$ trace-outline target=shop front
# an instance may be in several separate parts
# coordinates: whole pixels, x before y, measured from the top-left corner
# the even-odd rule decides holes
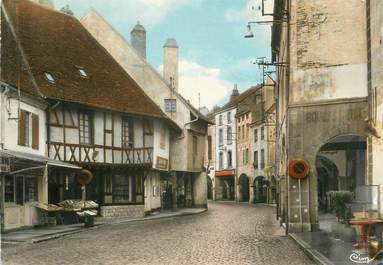
[[[48,172],[57,168],[61,168],[71,172],[79,171],[79,167],[69,164],[53,160],[43,156],[21,152],[6,150],[0,150],[1,164],[1,176],[4,186],[1,206],[3,218],[2,227],[2,231],[34,226],[43,225],[46,221],[42,213],[38,208],[39,204],[48,204]]]

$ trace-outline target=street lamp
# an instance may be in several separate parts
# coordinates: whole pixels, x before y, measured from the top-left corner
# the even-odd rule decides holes
[[[247,28],[247,33],[243,36],[246,38],[253,38],[254,36],[253,31],[252,33],[250,23],[248,23]]]

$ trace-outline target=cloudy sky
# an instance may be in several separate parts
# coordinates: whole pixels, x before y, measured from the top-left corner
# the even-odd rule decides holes
[[[81,18],[92,6],[99,13],[128,40],[130,40],[130,32],[137,21],[144,25],[147,31],[147,61],[160,71],[162,64],[163,54],[162,47],[167,38],[171,37],[177,40],[179,47],[180,72],[179,91],[198,108],[198,94],[200,93],[201,106],[207,106],[209,109],[216,104],[221,105],[228,98],[235,83],[237,83],[241,92],[252,85],[262,82],[261,70],[256,65],[249,63],[259,57],[270,57],[270,25],[253,25],[254,38],[245,40],[246,26],[247,22],[263,19],[270,20],[270,17],[262,18],[259,9],[261,0],[54,0],[55,7],[59,9],[68,3],[77,18]],[[266,8],[271,8],[273,0],[265,0]]]

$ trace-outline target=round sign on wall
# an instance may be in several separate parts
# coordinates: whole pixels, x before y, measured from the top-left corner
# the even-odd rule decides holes
[[[93,177],[92,173],[89,170],[83,169],[78,173],[77,177],[77,181],[80,185],[84,186],[89,185]]]
[[[288,172],[290,177],[297,179],[302,179],[306,177],[309,172],[309,167],[308,163],[304,160],[296,159],[298,160],[293,160],[289,163],[288,168]]]

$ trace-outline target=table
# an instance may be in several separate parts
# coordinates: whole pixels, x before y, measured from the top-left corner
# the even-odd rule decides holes
[[[368,238],[370,235],[372,226],[382,222],[382,220],[376,219],[352,219],[354,220],[350,220],[350,224],[353,225],[359,226],[360,230],[360,232],[359,239],[357,243],[353,245],[354,247],[359,249],[368,247]]]

